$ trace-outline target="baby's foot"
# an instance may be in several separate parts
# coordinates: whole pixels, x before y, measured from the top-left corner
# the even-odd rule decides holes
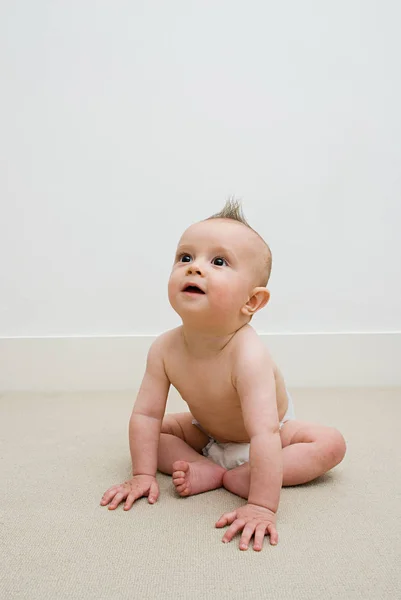
[[[200,493],[218,488],[222,486],[223,476],[227,470],[209,460],[200,460],[198,461],[189,463],[185,461],[177,461],[173,463],[173,471],[172,476],[173,482],[179,495],[184,496],[194,495]]]

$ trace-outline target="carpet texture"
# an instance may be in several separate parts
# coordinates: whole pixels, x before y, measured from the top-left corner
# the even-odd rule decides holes
[[[262,553],[238,550],[238,537],[228,545],[220,543],[224,531],[213,528],[221,514],[245,502],[222,489],[183,499],[175,494],[170,477],[157,475],[162,495],[153,507],[143,498],[129,512],[108,510],[98,504],[105,489],[130,477],[130,464],[127,435],[128,423],[135,393],[3,394],[0,398],[1,439],[0,460],[1,473],[0,522],[0,597],[7,599],[51,600],[58,599],[205,599],[361,599],[401,599],[401,489],[400,454],[401,389],[304,389],[292,390],[297,418],[338,427],[347,441],[347,454],[342,464],[312,483],[282,490],[278,519],[279,545],[271,548],[266,537]],[[168,404],[169,412],[184,410],[182,401],[172,394]]]

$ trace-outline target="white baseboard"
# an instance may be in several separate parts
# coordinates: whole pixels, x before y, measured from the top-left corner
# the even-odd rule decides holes
[[[26,338],[0,338],[0,391],[64,391],[87,390],[135,390],[140,384],[144,370],[147,352],[155,336],[117,336],[110,337]],[[289,387],[376,387],[401,386],[401,332],[378,333],[260,334],[283,373]]]

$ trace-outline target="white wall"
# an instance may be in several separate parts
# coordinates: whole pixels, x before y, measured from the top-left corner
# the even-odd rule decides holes
[[[242,197],[246,217],[271,245],[274,258],[270,304],[255,321],[258,330],[274,332],[401,331],[400,223],[401,93],[400,3],[395,0],[283,1],[106,1],[3,0],[0,5],[1,104],[0,171],[0,337],[155,334],[179,323],[167,301],[166,284],[176,242],[184,227],[219,210],[229,193]]]

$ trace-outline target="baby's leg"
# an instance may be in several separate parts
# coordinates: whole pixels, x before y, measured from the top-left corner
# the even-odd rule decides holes
[[[178,493],[182,496],[187,496],[215,489],[222,486],[223,476],[226,471],[223,467],[217,465],[201,454],[202,448],[208,443],[209,439],[199,428],[192,424],[193,416],[189,413],[179,413],[165,416],[163,420],[159,445],[158,462],[158,468],[161,472],[172,475],[174,484]]]
[[[346,447],[344,439],[339,431],[333,428],[296,420],[290,420],[285,423],[280,432],[283,451],[283,486],[292,486],[302,484],[317,478],[340,463],[345,455]],[[226,489],[242,497],[247,498],[249,493],[250,477],[249,463],[247,463],[235,469],[226,472],[223,479],[223,484]]]

